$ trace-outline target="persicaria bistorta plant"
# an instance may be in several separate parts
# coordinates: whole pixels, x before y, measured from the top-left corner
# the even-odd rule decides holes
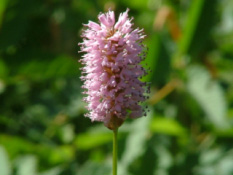
[[[141,81],[140,78],[147,74],[146,69],[140,64],[143,59],[144,61],[146,50],[142,42],[145,36],[142,29],[133,29],[132,18],[128,18],[128,8],[125,13],[120,14],[118,21],[115,21],[115,15],[113,11],[109,11],[104,14],[99,14],[98,18],[100,24],[90,21],[85,26],[88,28],[84,30],[82,35],[83,39],[83,43],[80,43],[81,47],[81,51],[86,53],[80,61],[84,66],[82,69],[83,75],[81,78],[84,82],[83,88],[87,90],[84,93],[88,95],[83,100],[88,103],[87,108],[89,113],[85,115],[93,121],[102,121],[108,128],[113,130],[119,127],[127,117],[136,118],[146,115],[144,110],[140,104],[147,99],[148,87],[146,83]]]

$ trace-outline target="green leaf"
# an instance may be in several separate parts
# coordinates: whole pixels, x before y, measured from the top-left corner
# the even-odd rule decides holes
[[[50,157],[46,159],[50,160],[48,161],[54,164],[56,163],[60,163],[67,162],[73,160],[75,155],[74,152],[74,148],[70,145],[62,145],[60,146],[59,146],[53,149],[54,150],[50,152],[49,156]]]
[[[77,74],[76,70],[78,69],[77,66],[72,58],[63,55],[51,60],[50,59],[40,60],[35,59],[24,64],[20,66],[18,73],[19,74],[31,79],[42,80],[46,79],[59,77],[64,76]]]
[[[160,46],[159,38],[157,34],[154,34],[150,36],[150,39],[147,39],[145,43],[148,48],[149,48],[148,53],[146,57],[145,61],[143,61],[143,64],[148,64],[150,68],[152,71],[151,73],[141,79],[146,82],[151,81],[155,72],[157,60],[159,56],[159,52]]]
[[[7,153],[4,148],[5,147],[0,146],[0,175],[11,175],[11,167]]]
[[[132,123],[130,127],[131,128],[129,134],[127,138],[126,143],[125,149],[123,153],[122,158],[119,163],[119,174],[127,174],[127,169],[129,166],[135,159],[143,154],[145,150],[145,145],[147,140],[149,123],[151,122],[152,117],[152,113],[148,113],[148,116],[146,117],[141,118],[134,121]]]
[[[171,166],[173,162],[173,157],[171,153],[168,149],[164,144],[160,143],[158,144],[156,144],[153,149],[156,154],[156,156],[158,160],[157,162],[158,162],[157,166],[155,166],[154,170],[154,174],[168,174],[168,170]]]
[[[62,169],[60,167],[57,167],[53,168],[49,170],[47,170],[39,174],[40,175],[59,175],[61,173]]]
[[[74,156],[74,149],[72,146],[66,145],[54,146],[43,144],[44,143],[39,144],[35,144],[30,142],[26,139],[20,138],[20,137],[5,135],[0,135],[0,143],[5,146],[11,157],[14,157],[23,152],[24,153],[36,154],[36,155],[40,156],[41,159],[46,161],[46,162],[51,164],[55,164],[67,161],[73,160]]]
[[[8,72],[8,68],[3,59],[0,58],[0,78],[5,78],[7,76]]]
[[[183,55],[189,54],[194,57],[198,55],[203,47],[207,47],[206,42],[208,41],[208,37],[210,36],[212,28],[215,23],[216,11],[216,7],[217,1],[215,0],[210,1],[200,0],[193,0],[191,4],[187,19],[186,20],[184,31],[182,37],[179,42],[178,45],[178,49],[176,55],[175,53],[175,58],[179,60],[180,59],[181,59]]]
[[[27,155],[20,157],[16,160],[16,164],[17,170],[15,171],[17,171],[16,175],[37,175],[37,158],[35,156],[31,155]]]
[[[165,134],[175,136],[184,136],[186,133],[185,129],[176,121],[172,119],[161,117],[156,117],[154,118],[153,118],[150,124],[150,128],[152,132]]]
[[[231,0],[221,0],[223,1],[218,1],[220,2],[220,6],[219,8],[221,11],[220,17],[219,21],[221,21],[219,25],[216,26],[216,31],[215,29],[214,35],[216,39],[218,47],[218,50],[224,53],[232,54],[233,40],[233,19],[232,21],[233,13],[233,1]],[[229,65],[227,66],[231,66],[231,67],[233,66]],[[220,63],[222,63],[221,61]]]
[[[220,129],[225,129],[228,127],[228,123],[226,119],[227,108],[226,103],[224,96],[224,93],[217,81],[212,80],[210,75],[208,71],[203,67],[197,66],[190,66],[192,67],[188,67],[187,72],[188,77],[187,88],[190,93],[200,106],[206,114],[210,122],[216,127]]]
[[[9,153],[10,157],[16,156],[19,152],[28,152],[32,150],[33,144],[28,141],[25,139],[20,138],[18,137],[6,135],[1,134],[0,137],[0,143],[6,148]],[[17,145],[17,147],[14,146]]]
[[[112,133],[107,130],[106,128],[102,129],[102,127],[98,128],[94,127],[93,128],[88,131],[88,132],[81,134],[79,134],[75,140],[75,144],[77,145],[78,149],[88,150],[89,149],[94,148],[101,145],[108,143],[112,141]],[[92,129],[95,128],[97,129]]]
[[[203,152],[200,157],[200,163],[203,164],[210,164],[215,162],[219,160],[219,158],[220,160],[223,153],[223,150],[219,148],[214,148],[216,149],[207,150],[203,151]]]
[[[224,150],[219,147],[216,148],[211,150],[204,150],[201,155],[200,158],[200,165],[198,165],[195,169],[195,174],[210,175],[219,175],[217,174],[226,175],[232,175],[233,169],[233,149],[230,150],[226,152],[224,152]]]
[[[132,1],[122,1],[122,3],[123,3],[128,7],[137,9],[141,11],[143,10],[141,9],[146,9],[147,7],[148,0],[143,1],[139,0],[136,0]]]
[[[149,50],[148,49],[148,54],[142,64],[147,64],[151,71],[148,75],[142,78],[143,81],[150,82],[153,84],[151,85],[158,85],[166,83],[168,77],[170,72],[170,56],[168,51],[165,45],[165,42],[162,41],[162,37],[164,37],[158,33],[154,33],[149,37],[151,38],[145,41],[147,42],[145,42]]]
[[[0,28],[1,30],[2,19],[3,21],[3,16],[5,9],[7,5],[8,0],[1,0],[0,3]]]
[[[89,161],[83,165],[78,171],[77,175],[110,175],[111,169],[108,165],[104,163],[100,163],[92,162]]]
[[[219,137],[225,137],[228,138],[226,137],[233,138],[233,128],[228,128],[230,129],[220,130],[215,130],[215,135]]]
[[[187,28],[185,28],[183,36],[181,42],[180,40],[179,49],[180,54],[188,53],[187,52],[191,44],[191,42],[193,38],[195,31],[197,27],[198,21],[201,16],[201,14],[204,2],[206,2],[203,0],[194,0],[196,1],[192,1],[192,2],[189,12],[186,25],[184,26]]]
[[[60,136],[62,141],[64,142],[62,143],[66,143],[66,144],[71,142],[74,138],[75,133],[74,132],[74,126],[71,124],[65,124],[65,125],[61,127],[61,129],[59,133]]]

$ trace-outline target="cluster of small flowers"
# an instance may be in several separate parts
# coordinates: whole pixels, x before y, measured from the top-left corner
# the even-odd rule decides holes
[[[100,24],[91,21],[86,25],[87,29],[82,33],[83,43],[80,43],[81,47],[81,52],[86,52],[82,59],[80,61],[85,66],[81,69],[83,74],[81,78],[84,82],[83,88],[87,90],[84,93],[88,95],[83,99],[88,104],[87,108],[89,113],[85,115],[93,121],[102,121],[108,128],[112,129],[121,125],[128,115],[131,118],[137,118],[146,115],[146,111],[141,107],[141,103],[148,98],[149,86],[144,82],[140,81],[140,78],[146,75],[147,71],[139,63],[145,59],[146,51],[145,46],[141,43],[145,36],[142,30],[137,29],[133,30],[132,27],[132,19],[128,18],[128,8],[124,13],[120,14],[118,21],[115,23],[115,15],[113,11],[110,11],[104,14],[100,14],[98,17]]]

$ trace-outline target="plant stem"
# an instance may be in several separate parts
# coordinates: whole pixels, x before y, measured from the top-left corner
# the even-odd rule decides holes
[[[117,128],[113,130],[113,163],[112,166],[113,164],[112,170],[113,168],[113,175],[117,175],[117,155],[118,149],[117,138],[118,128]]]

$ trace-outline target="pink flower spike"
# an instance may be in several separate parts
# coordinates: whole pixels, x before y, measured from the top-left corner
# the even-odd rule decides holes
[[[129,20],[128,17],[129,8],[128,10],[127,8],[126,12],[120,14],[118,21],[115,25],[116,30],[117,29],[121,26],[128,20]]]
[[[88,21],[90,22],[86,25],[93,30],[97,31],[101,29],[100,25],[94,22],[90,21]]]
[[[88,103],[87,108],[89,113],[85,115],[93,121],[97,121],[104,122],[105,126],[112,130],[117,128],[124,122],[127,117],[136,118],[146,115],[145,110],[140,105],[147,99],[149,90],[148,84],[139,79],[147,74],[146,70],[140,63],[145,57],[145,48],[142,41],[145,36],[142,30],[132,28],[133,25],[132,18],[128,18],[129,8],[123,13],[121,13],[117,22],[115,22],[115,15],[113,11],[98,15],[99,24],[91,21],[86,25],[87,29],[82,33],[83,43],[80,43],[81,47],[81,52],[85,52],[82,59],[80,60],[83,65],[81,78],[84,82],[83,88],[87,90],[83,93],[87,95],[83,100]]]

